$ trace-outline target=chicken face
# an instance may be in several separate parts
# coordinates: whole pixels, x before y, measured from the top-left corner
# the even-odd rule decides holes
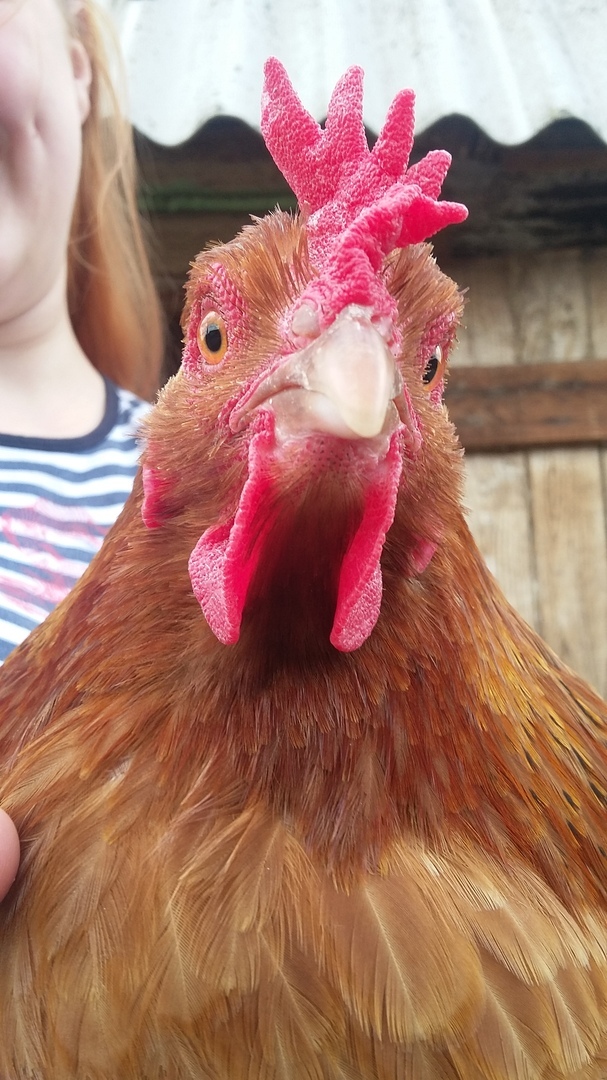
[[[281,580],[306,591],[316,587],[332,646],[341,651],[355,650],[368,638],[378,619],[382,596],[381,554],[403,487],[412,499],[413,477],[427,457],[423,447],[439,413],[445,361],[455,330],[461,302],[454,285],[438,271],[428,250],[418,243],[444,224],[465,217],[464,207],[435,201],[449,158],[439,152],[406,172],[412,132],[411,94],[397,97],[374,151],[367,148],[361,114],[361,75],[353,68],[335,90],[324,133],[300,106],[281,66],[272,60],[267,67],[262,127],[267,143],[305,208],[297,219],[278,213],[246,229],[232,244],[202,254],[193,266],[184,320],[185,344],[180,390],[173,391],[206,440],[202,470],[215,476],[217,518],[205,527],[188,560],[192,587],[211,629],[224,644],[237,642],[247,604],[259,612],[264,597]],[[144,521],[151,526],[160,524],[178,503],[174,470],[162,466],[152,431],[145,466]],[[411,531],[405,572],[422,573],[434,553],[437,529]]]

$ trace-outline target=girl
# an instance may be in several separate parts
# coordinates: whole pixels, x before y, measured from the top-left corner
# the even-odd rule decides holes
[[[160,310],[144,249],[136,205],[131,129],[120,113],[108,73],[98,12],[92,0],[0,0],[0,662],[67,592],[93,556],[128,495],[137,464],[136,425],[159,384],[163,340]]]
[[[98,14],[91,0],[0,0],[0,662],[67,592],[93,556],[128,495],[137,464],[136,425],[159,384],[163,340],[161,314],[143,244],[136,206],[134,158],[130,128],[121,115],[109,77]],[[17,872],[20,845],[13,822],[0,809],[0,898],[6,893]]]

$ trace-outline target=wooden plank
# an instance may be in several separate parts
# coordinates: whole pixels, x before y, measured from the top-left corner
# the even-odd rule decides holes
[[[607,694],[607,550],[599,453],[595,449],[537,451],[530,455],[530,475],[536,562],[539,588],[540,632],[565,662],[581,674],[602,694]]]
[[[548,289],[549,351],[546,358],[561,362],[581,360],[589,355],[589,329],[587,292],[582,249],[572,248],[559,252],[556,258],[554,252],[547,251],[542,253],[541,262]],[[605,351],[598,358],[605,356]]]
[[[571,361],[581,359],[589,355],[587,304],[582,255],[580,249],[573,248],[565,250],[550,250],[509,257],[510,294],[517,331],[517,361],[524,364],[540,363],[546,360]]]
[[[594,248],[588,254],[587,266],[590,328],[590,349],[592,357],[599,357],[604,354],[607,340],[607,248]],[[603,448],[602,453],[603,477],[603,497],[605,509],[605,523],[607,531],[607,448]]]
[[[607,340],[607,247],[590,249],[587,255],[586,266],[588,286],[590,332],[590,350],[592,356],[598,357],[604,354]],[[607,447],[601,450],[602,497],[603,519],[605,530],[605,541],[607,549]],[[601,688],[602,693],[607,697],[607,673],[604,684]],[[607,656],[607,638],[602,645]],[[604,603],[607,607],[607,596]]]
[[[599,358],[604,355],[607,348],[607,248],[597,248],[589,251],[586,264],[590,330],[590,355],[594,358]]]
[[[602,692],[607,694],[607,450],[579,448],[569,448],[507,453],[467,453],[467,485],[465,499],[470,509],[470,523],[481,550],[508,598],[559,654]],[[541,380],[556,378],[557,392],[551,387],[542,408],[555,407],[554,397],[564,398],[558,409],[572,405],[564,389],[570,377],[589,386],[597,375],[586,361],[600,361],[607,354],[607,249],[512,254],[500,259],[454,260],[445,268],[460,285],[470,286],[470,301],[465,314],[464,348],[453,364],[447,396],[450,412],[470,452],[473,440],[464,433],[471,410],[464,400],[455,401],[459,378],[463,396],[467,383],[486,400],[505,381],[507,388],[519,388],[519,402],[508,422],[520,441],[530,394],[547,394]],[[607,363],[603,360],[598,371],[599,384],[591,393],[594,411],[607,414]],[[588,438],[588,427],[580,435]]]
[[[504,257],[464,259],[456,264],[446,263],[445,272],[450,274],[466,292],[462,331],[458,335],[464,348],[457,347],[454,356],[454,367],[467,363],[476,366],[488,366],[512,364],[516,361],[515,346],[515,328],[513,323],[508,284],[507,261]]]
[[[546,640],[566,662],[603,693],[607,688],[607,552],[599,449],[566,448],[529,452],[530,497],[538,587],[539,628]],[[523,362],[550,360],[564,364],[591,355],[586,253],[574,249],[560,252],[542,252],[528,284],[531,290],[539,284],[544,296],[544,305],[535,328],[528,323],[527,330],[537,349],[530,355],[522,355]],[[598,394],[599,407],[605,411],[605,389]],[[547,350],[542,357],[538,352],[542,342]]]
[[[160,214],[150,215],[150,226],[153,234],[152,251],[152,262],[155,275],[161,289],[163,281],[168,277],[183,284],[191,262],[209,243],[230,241],[244,225],[251,222],[248,214],[240,213],[219,215],[209,214],[191,214],[183,213],[170,215]]]
[[[466,454],[464,503],[467,509],[471,530],[488,565],[510,603],[533,625],[537,625],[537,590],[535,586],[528,484],[525,456],[521,453],[491,454]],[[459,343],[455,352],[447,394],[448,404],[461,376],[474,373],[481,378],[516,362],[516,330],[510,293],[509,260],[501,255],[461,260],[449,260],[443,267],[467,292],[462,331],[458,335]]]
[[[492,367],[454,367],[450,377],[446,397],[450,415],[457,428],[462,443],[469,452],[520,449],[536,447],[607,443],[607,360],[586,360],[569,363],[558,362]]]
[[[464,500],[468,513],[470,527],[490,570],[499,583],[507,599],[531,625],[537,626],[538,617],[533,554],[526,456],[522,453],[492,455],[478,454],[466,456],[466,482]]]

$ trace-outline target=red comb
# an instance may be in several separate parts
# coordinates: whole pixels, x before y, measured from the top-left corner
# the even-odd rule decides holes
[[[339,191],[342,178],[351,175],[365,154],[369,153],[362,121],[362,69],[351,67],[336,85],[330,102],[324,131],[304,108],[294,90],[285,69],[277,59],[271,58],[266,62],[262,109],[261,129],[268,149],[302,205],[312,213],[330,202]]]
[[[393,249],[421,242],[446,225],[464,220],[468,212],[462,204],[436,201],[451,159],[447,151],[433,151],[417,164],[407,169],[414,129],[414,93],[405,89],[395,97],[373,150],[368,148],[362,115],[362,69],[353,66],[340,79],[331,98],[324,130],[302,106],[281,63],[273,57],[266,61],[261,126],[268,149],[296,195],[302,209],[308,214],[307,229],[311,258],[322,276],[304,298],[319,303],[325,323],[346,303],[375,304],[380,300],[380,283],[374,280],[385,256]],[[355,281],[352,285],[352,263],[356,263]]]

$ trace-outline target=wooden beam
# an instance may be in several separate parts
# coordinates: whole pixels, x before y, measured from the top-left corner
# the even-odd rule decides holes
[[[607,443],[607,360],[583,360],[582,361],[487,367],[455,367],[451,370],[446,395],[447,406],[464,448],[470,452],[487,452],[542,447]]]

